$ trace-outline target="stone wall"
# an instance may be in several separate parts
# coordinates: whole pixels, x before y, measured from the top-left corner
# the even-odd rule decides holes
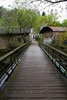
[[[24,43],[25,42],[29,41],[29,33],[27,34],[23,35],[25,34],[1,34],[0,37],[0,49],[6,49],[12,47],[16,47]]]
[[[11,36],[5,35],[0,35],[0,49],[6,49],[12,46],[15,47],[16,47],[24,43],[24,41],[21,35],[9,35]]]
[[[0,38],[0,49],[4,49],[8,47],[7,46],[8,38],[4,36],[1,35]]]

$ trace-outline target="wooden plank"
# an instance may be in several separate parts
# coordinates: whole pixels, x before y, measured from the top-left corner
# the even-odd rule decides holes
[[[22,57],[20,62],[17,67],[18,67],[15,71],[14,73],[7,82],[3,89],[0,93],[0,100],[67,100],[67,81],[64,76],[60,73],[54,65],[44,53],[41,49],[37,44],[32,44],[27,50]]]

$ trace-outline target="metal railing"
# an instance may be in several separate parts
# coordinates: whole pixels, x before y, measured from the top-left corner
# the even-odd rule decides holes
[[[18,63],[21,55],[21,52],[22,54],[29,45],[31,43],[29,42],[26,43],[18,47],[12,51],[0,58],[0,89],[4,83],[4,82],[10,75],[11,74]]]
[[[44,44],[40,42],[39,44],[40,46],[43,50],[49,57],[52,61],[57,67],[64,75],[67,79],[67,54],[51,46],[47,44]]]

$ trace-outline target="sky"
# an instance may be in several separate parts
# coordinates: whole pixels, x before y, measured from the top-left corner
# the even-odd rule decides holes
[[[25,7],[34,9],[35,7],[39,10],[37,11],[40,11],[41,14],[43,11],[47,14],[49,14],[51,10],[52,9],[53,9],[53,13],[56,13],[57,10],[58,14],[58,15],[60,22],[64,20],[65,19],[67,19],[67,10],[65,9],[67,6],[66,7],[67,3],[67,2],[57,3],[59,4],[49,5],[51,6],[47,7],[50,3],[44,2],[44,0],[42,0],[42,2],[39,1],[41,0],[26,0],[28,2],[24,3],[23,7],[24,6]],[[15,5],[14,0],[0,0],[0,6],[3,6],[8,9],[15,8],[16,7],[16,3]],[[24,2],[26,1],[24,0],[20,0],[18,1]],[[11,7],[8,6],[11,5]],[[54,1],[56,0],[51,0]],[[35,2],[32,2],[33,1]],[[31,2],[31,3],[30,4],[30,2]]]

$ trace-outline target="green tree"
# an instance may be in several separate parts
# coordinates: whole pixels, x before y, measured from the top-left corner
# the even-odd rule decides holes
[[[45,16],[45,12],[43,10],[42,15],[43,16]]]
[[[3,12],[2,19],[3,20],[2,27],[10,28],[14,28],[19,27],[17,20],[17,10],[15,9],[11,10],[7,10],[7,8],[5,12]]]
[[[37,32],[39,32],[41,26],[45,26],[43,25],[50,26],[57,26],[57,27],[61,26],[60,22],[56,20],[58,19],[58,18],[56,14],[50,13],[49,15],[41,16],[36,20],[34,26],[34,30]]]
[[[35,10],[27,9],[29,10],[25,9],[20,9],[22,10],[19,9],[17,13],[17,20],[20,27],[21,29],[21,27],[26,28],[32,28],[33,27],[35,22],[37,19],[39,15],[38,13],[37,15]]]
[[[67,19],[65,19],[64,21],[63,19],[62,25],[63,27],[67,27]]]

